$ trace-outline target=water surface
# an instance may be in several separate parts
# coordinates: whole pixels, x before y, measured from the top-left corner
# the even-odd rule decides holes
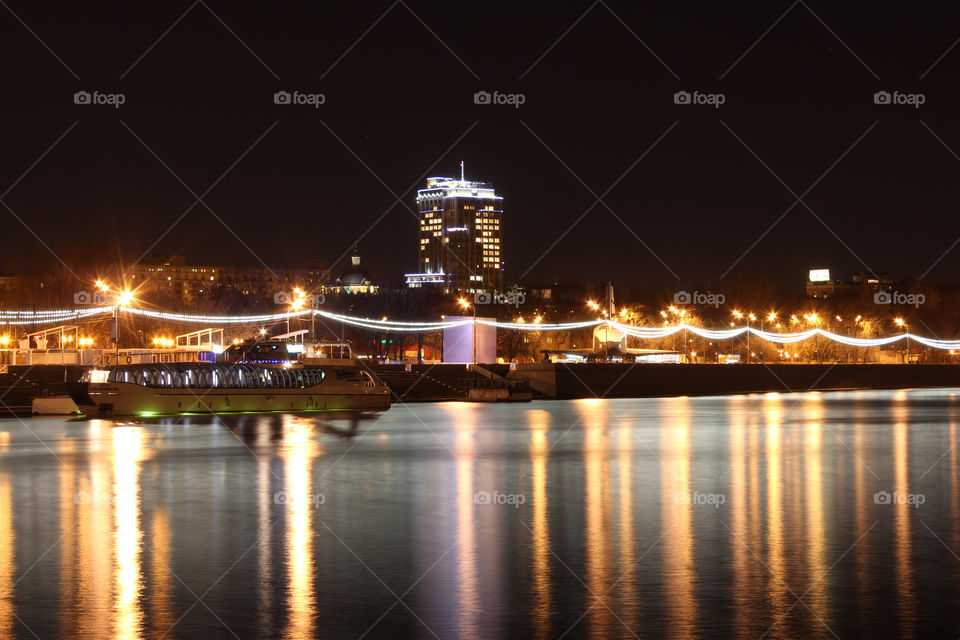
[[[959,637],[960,625],[960,482],[956,389],[653,399],[546,401],[521,405],[415,404],[363,419],[252,415],[123,423],[45,418],[0,420],[0,638],[249,638],[450,638],[487,637],[796,638]]]

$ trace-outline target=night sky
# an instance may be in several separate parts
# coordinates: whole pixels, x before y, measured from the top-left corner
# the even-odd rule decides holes
[[[192,262],[283,265],[316,257],[341,267],[356,242],[373,277],[387,285],[398,285],[404,272],[416,270],[417,226],[413,199],[425,176],[457,174],[464,159],[468,178],[493,182],[505,200],[504,249],[507,281],[612,280],[618,285],[723,287],[724,280],[759,277],[779,287],[798,288],[810,267],[829,267],[840,279],[865,270],[953,283],[960,260],[960,215],[960,122],[957,118],[960,27],[952,4],[928,5],[812,2],[724,3],[244,3],[37,3],[9,0],[0,9],[3,103],[0,198],[31,230],[1,206],[0,272],[47,253],[34,234],[60,255],[186,254]],[[524,94],[523,106],[473,104],[479,90]],[[76,91],[124,94],[123,106],[73,104]],[[722,106],[673,104],[676,91],[724,94]],[[323,93],[324,105],[275,105],[274,92]],[[873,104],[876,91],[923,94],[924,105]]]

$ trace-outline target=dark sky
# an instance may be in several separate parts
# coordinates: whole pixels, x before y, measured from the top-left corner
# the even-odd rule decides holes
[[[367,267],[388,285],[415,268],[417,240],[412,198],[424,175],[455,175],[463,158],[468,177],[493,182],[505,199],[504,249],[508,280],[603,279],[643,286],[722,286],[723,278],[761,277],[779,286],[796,287],[810,267],[829,266],[838,278],[866,269],[952,282],[960,262],[960,247],[940,258],[959,237],[960,149],[958,78],[960,25],[952,5],[809,2],[721,3],[270,3],[35,3],[7,0],[10,11],[0,7],[3,108],[0,194],[31,169],[2,199],[48,246],[63,254],[68,243],[101,255],[140,254],[158,240],[153,253],[186,253],[193,261],[281,265],[314,256],[333,264],[358,241]],[[0,271],[43,248],[7,209],[0,207]],[[280,90],[325,94],[323,106],[273,104],[273,93]],[[123,106],[73,104],[79,90],[124,94]],[[723,106],[673,104],[675,91],[724,94]],[[924,94],[923,106],[873,104],[875,91]],[[524,105],[475,105],[478,90],[524,94]]]

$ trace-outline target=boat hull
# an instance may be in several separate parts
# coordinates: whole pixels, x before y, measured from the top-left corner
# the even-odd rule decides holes
[[[390,408],[390,390],[382,385],[367,386],[322,384],[312,388],[299,389],[160,389],[125,383],[93,383],[79,382],[69,384],[68,389],[72,398],[84,415],[89,417],[174,415],[186,413],[311,412],[338,411],[381,411]]]

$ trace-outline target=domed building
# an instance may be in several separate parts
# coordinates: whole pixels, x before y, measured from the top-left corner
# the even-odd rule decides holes
[[[361,266],[361,259],[358,248],[355,247],[351,257],[351,266],[336,277],[335,285],[331,288],[337,293],[360,294],[378,294],[379,286],[374,283],[367,272]]]

